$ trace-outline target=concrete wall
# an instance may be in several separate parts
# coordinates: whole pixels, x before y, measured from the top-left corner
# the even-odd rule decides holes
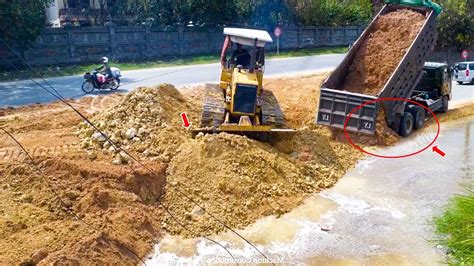
[[[142,27],[89,27],[85,28],[47,28],[38,39],[34,48],[29,49],[24,55],[28,62],[35,65],[60,64],[94,62],[98,62],[100,57],[107,56],[116,60],[139,60],[164,58],[172,56],[183,56],[195,54],[207,54],[212,53],[219,54],[224,38],[221,28],[194,28],[178,27],[172,30],[167,30]],[[360,27],[306,27],[291,26],[282,28],[283,33],[280,39],[280,49],[285,50],[304,48],[328,46],[345,46],[354,42],[364,29]],[[0,57],[18,62],[14,55],[5,47],[0,45]],[[267,50],[276,50],[276,39],[274,35],[274,43],[268,46]],[[0,60],[0,65],[8,68],[4,62]],[[268,30],[272,35],[274,30]]]

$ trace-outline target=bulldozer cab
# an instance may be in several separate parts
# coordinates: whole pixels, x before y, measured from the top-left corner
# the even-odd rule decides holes
[[[269,33],[261,30],[234,28],[225,28],[223,32],[225,37],[221,55],[221,74],[219,86],[207,85],[203,105],[203,110],[201,120],[201,127],[193,132],[230,132],[248,135],[266,135],[271,132],[288,132],[293,130],[284,129],[284,116],[275,97],[271,91],[263,91],[263,77],[265,62],[265,44],[273,42]]]
[[[238,66],[233,55],[230,59],[226,57],[228,52],[233,46],[236,49],[233,54],[239,56],[249,56],[250,58],[249,63],[245,65],[241,65],[242,68],[247,69],[251,72],[256,69],[263,67],[265,63],[264,59],[265,53],[265,44],[273,42],[272,38],[266,31],[250,29],[232,28],[225,28],[224,33],[226,36],[221,54],[221,63],[224,68],[232,68]],[[239,46],[244,48],[242,52],[238,52]]]
[[[220,87],[225,90],[232,82],[232,78],[241,74],[233,75],[237,68],[239,70],[235,73],[249,74],[256,77],[259,89],[261,91],[265,62],[265,44],[274,42],[268,32],[260,30],[236,28],[224,28],[225,39],[221,54],[221,66],[222,66]]]

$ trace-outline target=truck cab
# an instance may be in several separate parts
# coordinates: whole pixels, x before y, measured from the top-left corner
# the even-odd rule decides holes
[[[448,65],[443,63],[426,62],[423,71],[423,76],[413,92],[412,97],[418,102],[422,103],[427,107],[434,111],[445,113],[447,110],[449,101],[452,97],[452,74]]]
[[[448,109],[449,101],[452,97],[452,74],[448,65],[443,63],[425,62],[422,72],[422,76],[412,93],[411,100],[416,102],[428,108],[434,112],[445,113]],[[405,110],[398,133],[403,136],[407,136],[411,134],[413,130],[419,129],[423,127],[427,116],[430,115],[428,111],[420,106],[413,104],[407,104]]]

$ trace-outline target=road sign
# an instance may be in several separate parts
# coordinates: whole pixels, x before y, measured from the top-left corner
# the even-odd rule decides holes
[[[282,32],[281,28],[277,26],[276,28],[275,26],[274,33],[274,34],[277,38],[281,36]]]
[[[282,32],[281,28],[277,26],[276,28],[275,26],[274,33],[274,34],[277,38],[277,54],[279,54],[279,37],[281,36]]]
[[[465,60],[467,60],[469,56],[468,50],[463,50],[461,53],[461,57]]]

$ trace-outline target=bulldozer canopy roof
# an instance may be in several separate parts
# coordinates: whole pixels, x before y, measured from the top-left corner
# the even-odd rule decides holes
[[[264,47],[267,42],[272,43],[273,41],[270,35],[267,31],[250,29],[236,28],[224,28],[224,34],[230,36],[232,42],[238,43],[244,45],[253,46],[256,38],[257,40],[257,47]]]

